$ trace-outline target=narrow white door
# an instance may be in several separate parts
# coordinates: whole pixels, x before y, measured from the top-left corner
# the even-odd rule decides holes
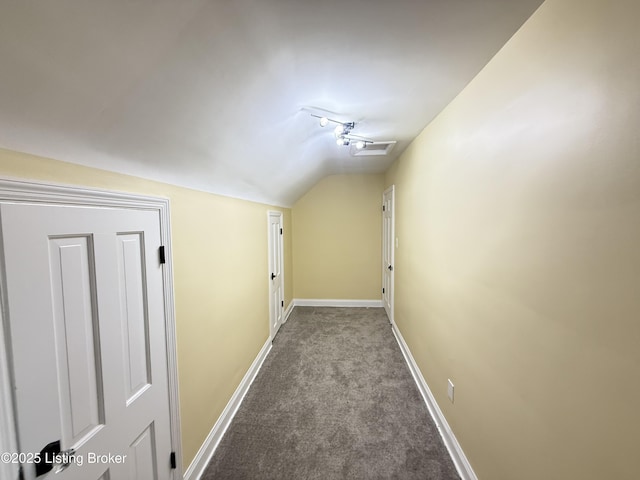
[[[382,244],[383,248],[382,257],[382,266],[383,270],[382,275],[383,293],[382,291],[383,304],[388,316],[390,322],[393,323],[394,306],[394,239],[395,235],[394,214],[395,189],[393,185],[383,192],[383,239]]]
[[[39,477],[66,480],[167,480],[173,478],[170,463],[171,443],[162,268],[159,262],[160,226],[158,212],[105,208],[3,204],[0,208],[9,323],[19,447],[21,452],[34,453],[55,441],[60,441],[58,464],[70,459],[67,466],[59,465]],[[24,480],[35,479],[37,469],[33,463],[24,463]]]
[[[269,232],[268,236],[269,276],[270,308],[270,329],[271,339],[274,339],[283,321],[284,303],[283,261],[283,221],[281,212],[268,212],[268,224]]]

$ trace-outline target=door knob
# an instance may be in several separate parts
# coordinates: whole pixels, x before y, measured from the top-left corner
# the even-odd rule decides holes
[[[34,463],[36,476],[37,477],[41,476],[51,471],[55,466],[54,474],[59,473],[68,468],[75,458],[75,449],[69,449],[61,452],[61,444],[60,440],[57,440],[48,444],[40,451],[39,455]]]
[[[35,465],[35,469],[36,477],[43,475],[47,473],[53,469],[54,464],[52,460],[55,456],[60,454],[61,448],[60,440],[49,443],[45,446],[40,452],[38,457],[34,463]]]
[[[273,280],[276,276],[274,273],[271,273],[271,280]]]

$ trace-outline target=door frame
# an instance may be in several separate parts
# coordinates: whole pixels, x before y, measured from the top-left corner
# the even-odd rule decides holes
[[[170,203],[168,198],[147,196],[83,187],[41,182],[0,178],[0,203],[21,203],[66,206],[82,206],[152,211],[157,212],[159,216],[161,241],[165,251],[165,262],[163,272],[164,301],[170,418],[171,446],[176,458],[176,468],[172,470],[173,480],[181,480],[183,476],[182,463],[181,429],[179,407],[175,312],[170,221]],[[0,346],[0,432],[0,452],[17,452],[18,441],[15,418],[10,344],[8,342],[9,324],[5,317],[7,312],[6,279],[2,255],[0,255]],[[0,462],[0,478],[16,478],[18,466],[10,463]]]
[[[267,264],[269,278],[272,271],[269,264],[272,238],[271,237],[270,220],[272,216],[276,216],[280,218],[281,227],[284,232],[284,216],[283,212],[275,210],[267,210],[267,240],[268,238]],[[281,283],[283,300],[284,302],[285,282],[284,259],[284,236],[282,233],[281,237],[280,248],[280,261]],[[272,316],[273,314],[272,281],[269,279],[269,334],[272,342],[276,336],[272,330],[273,320]],[[282,323],[284,323],[284,314],[285,308],[283,305],[282,310],[283,319]]]
[[[391,271],[391,277],[390,281],[391,289],[389,293],[389,300],[390,308],[388,314],[390,323],[394,325],[395,285],[395,185],[393,184],[383,191],[383,204],[386,195],[391,194],[391,204],[392,208],[390,213],[391,217],[391,264],[393,268]],[[382,248],[382,281],[384,286],[384,277],[387,267],[385,266],[384,249],[386,239],[384,233],[384,216],[385,212],[383,210],[382,231]],[[384,307],[384,295],[383,293],[382,301]]]

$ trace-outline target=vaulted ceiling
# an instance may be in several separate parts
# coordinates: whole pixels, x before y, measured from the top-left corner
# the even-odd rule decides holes
[[[68,0],[0,0],[0,146],[12,149],[211,192],[288,207],[322,177],[335,173],[384,171],[409,143],[465,86],[538,7],[543,0],[130,0],[104,1]],[[353,133],[378,141],[396,140],[396,147],[386,156],[353,156],[351,148],[337,146],[331,126],[321,128],[311,112],[342,121],[356,121]]]

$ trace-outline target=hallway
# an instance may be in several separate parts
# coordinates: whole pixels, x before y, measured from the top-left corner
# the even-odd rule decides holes
[[[282,327],[267,358],[215,453],[203,476],[203,480],[234,479],[411,479],[452,480],[459,477],[406,364],[383,309],[365,308],[296,307],[288,322]]]

